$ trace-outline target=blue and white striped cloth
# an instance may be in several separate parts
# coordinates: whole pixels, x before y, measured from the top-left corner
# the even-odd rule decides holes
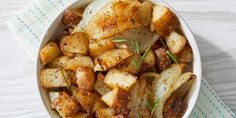
[[[7,24],[9,28],[15,36],[19,43],[24,47],[26,51],[32,58],[33,59],[35,59],[37,50],[42,36],[52,22],[56,17],[59,14],[64,10],[72,3],[76,1],[77,0],[34,0],[34,1],[23,9],[23,10],[8,21]],[[202,83],[198,99],[194,109],[191,114],[189,118],[235,118],[235,114],[222,102],[206,81],[205,79],[202,79]]]

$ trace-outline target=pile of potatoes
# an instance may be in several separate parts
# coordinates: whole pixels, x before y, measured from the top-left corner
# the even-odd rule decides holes
[[[64,118],[90,118],[94,117],[103,118],[119,118],[128,117],[132,118],[141,117],[162,117],[170,115],[181,117],[182,113],[178,113],[172,109],[168,109],[165,103],[174,91],[178,90],[179,87],[186,82],[195,78],[194,74],[190,72],[184,75],[183,73],[187,65],[191,62],[193,57],[191,48],[188,44],[186,38],[178,31],[179,23],[175,14],[167,7],[160,5],[154,5],[149,2],[140,2],[137,0],[113,0],[99,11],[83,28],[84,30],[78,30],[78,24],[83,21],[83,9],[65,11],[62,21],[68,32],[57,40],[52,40],[40,49],[40,59],[43,66],[40,75],[41,86],[47,89],[51,103],[51,108],[55,110]],[[144,52],[136,53],[127,46],[119,47],[112,37],[120,33],[138,27],[150,27],[150,31],[157,34],[159,38],[151,47],[144,59],[139,70],[133,62],[135,59],[136,62],[142,58]],[[162,97],[159,104],[158,111],[156,110],[152,113],[145,102],[145,98],[149,97],[153,101],[157,96]],[[167,90],[160,93],[154,90],[158,89],[161,85],[166,85]],[[175,62],[168,56],[168,51],[178,60]],[[183,91],[184,95],[177,97],[182,99],[186,95],[187,91]],[[174,104],[175,100],[169,101],[168,105]],[[161,81],[168,81],[167,85]],[[167,109],[163,115],[163,108]],[[188,90],[190,84],[186,85]],[[175,88],[170,88],[170,86],[175,86]],[[160,42],[161,39],[164,43]],[[185,78],[180,80],[179,78]]]

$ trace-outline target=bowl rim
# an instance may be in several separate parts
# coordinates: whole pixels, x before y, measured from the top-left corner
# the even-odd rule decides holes
[[[196,62],[198,65],[198,69],[197,67],[198,73],[196,82],[196,88],[193,95],[192,94],[191,99],[188,105],[188,107],[184,114],[183,118],[188,118],[188,117],[191,113],[192,112],[195,105],[199,96],[200,87],[201,87],[202,74],[202,70],[200,54],[198,46],[193,33],[189,26],[181,15],[170,5],[164,1],[162,0],[149,0],[152,2],[164,4],[166,6],[173,12],[174,12],[178,19],[181,24],[181,27],[185,27],[188,32],[188,37],[186,36],[189,43],[190,43],[189,39],[191,38],[191,48],[195,47],[194,48],[195,51],[193,51],[195,56],[194,61],[198,61]],[[42,34],[41,39],[39,45],[37,49],[36,64],[35,68],[36,76],[37,88],[38,94],[41,98],[41,102],[44,106],[44,110],[45,110],[51,118],[54,114],[50,112],[50,111],[47,107],[47,105],[43,97],[43,91],[41,88],[39,75],[40,71],[39,64],[40,66],[40,49],[42,48],[43,44],[44,41],[50,29],[56,22],[59,17],[63,14],[65,10],[73,5],[79,1],[75,1],[71,3],[57,14],[49,24],[47,28]],[[93,1],[95,0],[91,0],[91,2]],[[186,33],[186,31],[183,32]]]

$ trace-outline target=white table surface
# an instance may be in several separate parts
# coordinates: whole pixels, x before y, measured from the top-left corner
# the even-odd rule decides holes
[[[199,47],[202,60],[203,71],[203,75],[219,96],[224,102],[228,106],[236,113],[236,35],[236,0],[165,0],[180,13],[189,25],[192,30],[193,31]],[[36,118],[49,117],[42,104],[37,92],[37,87],[34,79],[36,79],[34,73],[34,64],[30,57],[26,54],[24,50],[17,42],[7,27],[5,23],[8,19],[19,11],[32,0],[0,0],[0,52],[0,118],[12,117],[21,118]]]

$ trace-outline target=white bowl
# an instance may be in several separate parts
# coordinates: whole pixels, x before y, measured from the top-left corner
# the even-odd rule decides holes
[[[190,114],[193,109],[197,99],[199,93],[201,81],[201,71],[202,73],[201,66],[201,61],[199,52],[198,47],[196,43],[195,39],[190,29],[181,16],[172,8],[169,5],[162,1],[158,0],[152,0],[152,1],[155,5],[156,3],[164,5],[171,9],[177,16],[180,22],[181,28],[182,26],[182,31],[185,35],[187,38],[189,43],[192,48],[193,52],[193,73],[195,73],[197,77],[197,78],[194,82],[188,93],[186,101],[188,105],[188,107],[185,113],[184,114],[183,118],[187,118]],[[50,101],[48,95],[47,90],[41,87],[39,77],[40,79],[40,71],[42,67],[42,65],[40,63],[39,54],[38,56],[36,60],[37,60],[36,70],[37,76],[37,80],[39,92],[41,96],[43,103],[51,117],[56,118],[60,118],[60,117],[57,112],[56,112],[53,110],[51,110]],[[46,32],[45,32],[40,44],[38,51],[38,55],[39,53],[39,51],[48,41],[55,38],[56,34],[57,31],[62,29],[63,25],[62,25],[61,21],[63,14],[63,12],[62,12],[56,17]],[[78,0],[70,5],[68,8],[82,7],[88,4],[94,0]]]

